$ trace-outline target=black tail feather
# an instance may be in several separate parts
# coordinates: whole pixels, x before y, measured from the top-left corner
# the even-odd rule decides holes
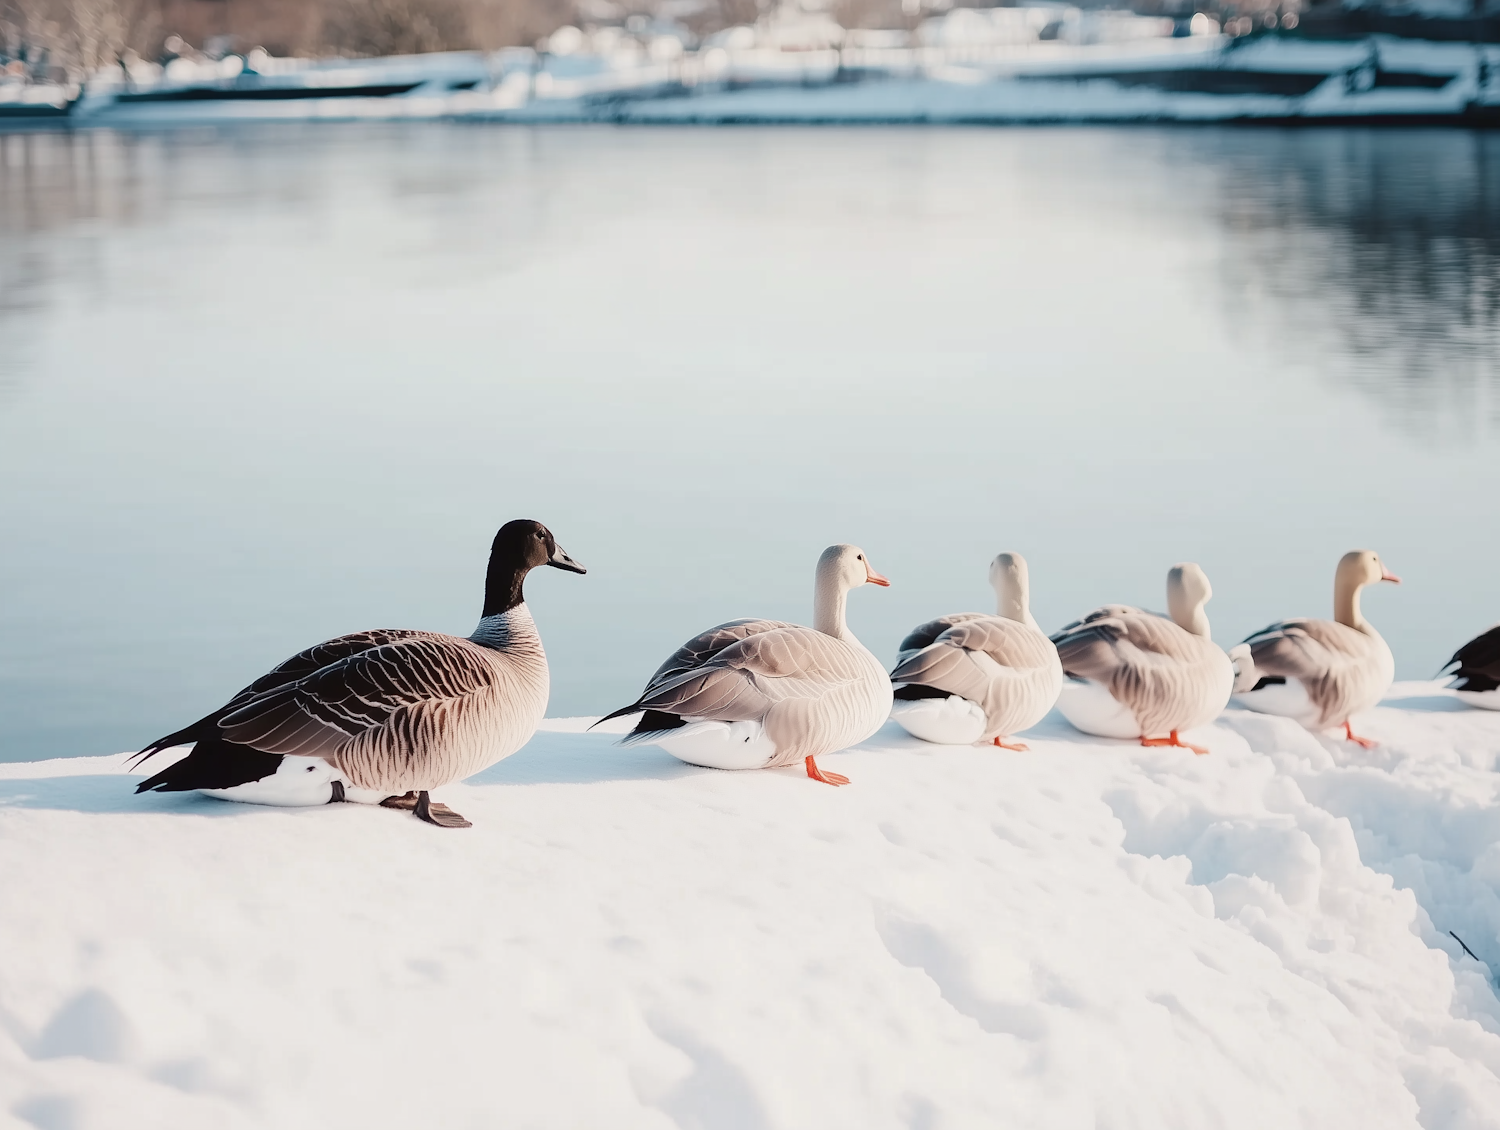
[[[637,702],[618,709],[600,718],[587,728],[591,730],[604,722],[620,717],[639,712],[643,710],[642,706]]]
[[[201,719],[180,730],[158,739],[150,743],[133,756],[132,767],[137,767],[156,754],[173,747],[196,743],[218,732],[217,722],[222,712],[216,712]]]
[[[920,684],[907,684],[893,691],[895,700],[916,700],[934,698],[950,698],[950,692]]]
[[[230,788],[275,774],[283,755],[262,752],[245,745],[226,741],[215,726],[210,733],[197,737],[192,751],[185,757],[138,784],[136,793],[155,790],[164,792]],[[146,757],[172,745],[185,744],[180,740],[162,739],[166,744],[157,749],[147,748]]]

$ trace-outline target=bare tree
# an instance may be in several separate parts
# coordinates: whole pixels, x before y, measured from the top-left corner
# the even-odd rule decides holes
[[[62,68],[70,79],[80,80],[99,68],[117,62],[127,50],[142,51],[156,38],[159,22],[155,0],[0,0],[0,44],[11,54],[19,55],[23,49],[29,58],[45,56],[51,66]]]
[[[462,0],[323,0],[321,41],[325,48],[341,54],[372,56],[416,53],[467,48],[475,46],[468,2]]]

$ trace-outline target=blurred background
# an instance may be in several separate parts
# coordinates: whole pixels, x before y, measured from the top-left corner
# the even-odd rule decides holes
[[[609,25],[647,42],[670,24],[690,43],[774,17],[745,0],[671,0],[650,9],[560,0],[78,0],[0,4],[0,33],[16,88],[78,86],[0,124],[0,759],[25,760],[133,749],[209,711],[274,663],[321,638],[372,626],[473,630],[490,537],[510,517],[537,517],[591,570],[584,578],[543,569],[527,590],[553,665],[552,716],[602,713],[630,701],[667,652],[694,631],[741,614],[807,620],[814,559],[832,541],[859,543],[895,586],[853,594],[851,626],[885,662],[910,626],[938,614],[991,607],[986,565],[1002,549],[1031,560],[1034,615],[1049,631],[1105,601],[1162,607],[1167,567],[1196,559],[1215,584],[1210,620],[1225,647],[1279,616],[1330,614],[1333,566],[1346,549],[1373,547],[1407,583],[1368,594],[1364,610],[1392,644],[1401,678],[1429,678],[1457,646],[1500,617],[1492,488],[1500,460],[1500,133],[1449,117],[1289,125],[1284,104],[1233,86],[1200,100],[1246,98],[1281,115],[1263,126],[1075,123],[1001,129],[929,124],[695,127],[515,121],[493,111],[390,112],[380,79],[314,80],[271,64],[409,53],[425,68],[461,49],[529,52],[527,68]],[[1371,88],[1346,81],[1335,53],[1367,43],[1283,27],[1231,34],[1229,9],[1200,35],[1163,16],[1160,52],[1212,50],[1221,74],[1309,74],[1321,85],[1285,99],[1482,98],[1483,39],[1427,40],[1402,71],[1386,38]],[[893,97],[905,89],[1010,90],[993,68],[985,82],[927,77],[724,85],[716,97]],[[1034,27],[1025,59],[1148,56],[1157,45],[1044,41]],[[1126,106],[1136,86],[1014,81],[1020,99],[1091,97]],[[955,12],[870,4],[824,12],[911,31]],[[1491,17],[1468,8],[1422,18],[1479,35]],[[1276,71],[1274,52],[1324,52],[1324,71]],[[101,66],[116,118],[80,117]],[[341,88],[383,108],[316,120]],[[260,113],[301,107],[289,120],[229,120],[240,99]],[[700,105],[680,84],[639,106]],[[1346,22],[1410,16],[1339,8]],[[131,117],[167,105],[180,119]]]

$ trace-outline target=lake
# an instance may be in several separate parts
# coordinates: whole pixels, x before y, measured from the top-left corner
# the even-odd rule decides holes
[[[985,569],[1000,549],[1030,559],[1035,617],[1049,631],[1106,600],[1162,607],[1167,567],[1195,559],[1216,586],[1209,619],[1224,646],[1281,615],[1330,615],[1333,566],[1345,549],[1373,547],[1406,583],[1366,594],[1365,611],[1394,647],[1399,677],[1428,678],[1461,642],[1500,617],[1494,485],[1500,472],[1500,134],[1424,129],[524,128],[425,123],[284,126],[152,133],[16,133],[0,142],[0,761],[133,749],[207,712],[283,657],[338,632],[386,625],[468,633],[479,613],[488,540],[505,519],[538,517],[590,574],[541,570],[527,588],[553,666],[552,716],[601,713],[630,701],[666,653],[695,630],[740,615],[808,620],[814,559],[829,542],[856,541],[894,585],[851,595],[850,625],[886,661],[909,626],[941,613],[993,607]]]

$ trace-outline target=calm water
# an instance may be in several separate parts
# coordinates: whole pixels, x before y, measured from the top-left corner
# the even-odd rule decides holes
[[[1107,599],[1161,606],[1167,567],[1197,559],[1215,583],[1214,634],[1227,646],[1275,616],[1329,613],[1332,566],[1345,549],[1370,545],[1407,581],[1366,598],[1406,677],[1426,677],[1469,635],[1500,617],[1495,483],[1500,475],[1500,136],[1453,131],[520,129],[422,125],[0,136],[0,760],[132,749],[206,711],[288,653],[338,632],[377,625],[472,629],[489,537],[508,517],[540,517],[591,574],[537,574],[528,591],[554,666],[552,715],[600,712],[628,701],[668,649],[694,630],[743,613],[806,619],[814,557],[830,541],[857,541],[896,585],[851,598],[852,626],[885,659],[908,626],[937,613],[990,606],[985,566],[998,549],[1020,549],[1032,562],[1035,616],[1050,628]]]

